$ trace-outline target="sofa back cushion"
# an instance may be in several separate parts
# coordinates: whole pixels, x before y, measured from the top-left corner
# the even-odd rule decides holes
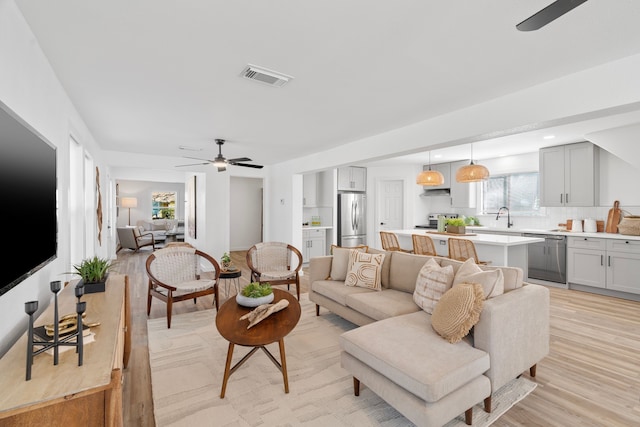
[[[379,254],[385,254],[385,255],[381,270],[381,282],[382,288],[389,288],[390,274],[390,269],[392,254],[392,252],[369,247],[367,250],[368,253]]]
[[[391,261],[389,271],[389,277],[388,288],[394,289],[410,293],[414,292],[416,284],[416,280],[421,269],[429,259],[435,258],[430,256],[418,255],[396,251],[391,254]]]
[[[348,270],[349,264],[349,260],[350,248],[334,247],[332,248],[333,256],[330,275],[331,280],[342,281],[346,278]],[[357,250],[364,252],[366,252],[366,246]]]

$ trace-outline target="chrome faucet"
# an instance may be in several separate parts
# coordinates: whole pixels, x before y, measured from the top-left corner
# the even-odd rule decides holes
[[[510,215],[510,211],[508,207],[504,206],[502,207],[500,207],[497,213],[496,220],[496,221],[499,220],[500,214],[503,209],[507,211],[507,227],[509,228],[513,226],[513,223],[511,222]]]

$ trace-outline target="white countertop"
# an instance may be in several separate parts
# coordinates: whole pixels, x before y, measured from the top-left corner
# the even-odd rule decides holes
[[[389,230],[399,236],[407,236],[409,237],[413,234],[426,234],[435,239],[463,238],[468,239],[479,245],[504,246],[511,246],[524,245],[532,243],[545,241],[542,237],[530,237],[514,236],[498,234],[455,235],[440,234],[418,229],[408,229],[404,230]]]
[[[334,227],[330,226],[303,226],[302,228],[303,230],[314,229],[331,229]]]
[[[494,231],[500,233],[500,232],[525,233],[548,235],[560,235],[572,237],[583,237],[600,238],[626,240],[640,240],[640,236],[626,235],[615,233],[604,233],[606,232],[593,233],[565,231],[520,228],[500,228],[480,226],[466,226],[467,231],[482,230],[489,232]]]

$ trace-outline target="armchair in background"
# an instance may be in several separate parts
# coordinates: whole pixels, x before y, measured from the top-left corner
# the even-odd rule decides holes
[[[141,233],[137,227],[117,227],[117,233],[120,246],[120,249],[125,248],[133,250],[136,252],[141,248],[145,246],[152,246],[154,251],[156,242],[153,233]]]

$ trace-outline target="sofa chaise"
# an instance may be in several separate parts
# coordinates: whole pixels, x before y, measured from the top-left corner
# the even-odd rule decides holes
[[[417,280],[426,263],[432,258],[440,268],[452,269],[456,276],[465,263],[451,259],[369,249],[370,253],[383,253],[384,259],[379,270],[381,290],[345,285],[349,255],[353,250],[335,248],[332,256],[315,257],[310,260],[310,282],[309,299],[316,304],[316,315],[320,315],[321,306],[360,326],[341,335],[341,366],[354,376],[354,394],[359,395],[360,383],[364,384],[415,424],[422,426],[440,426],[464,412],[466,424],[472,424],[472,406],[484,401],[485,411],[491,412],[491,394],[510,381],[528,370],[531,377],[535,377],[536,364],[549,352],[549,291],[543,286],[523,282],[522,269],[510,267],[474,266],[482,273],[502,276],[501,289],[483,300],[479,319],[469,334],[455,344],[443,338],[432,326],[432,315],[416,303],[414,296]]]

